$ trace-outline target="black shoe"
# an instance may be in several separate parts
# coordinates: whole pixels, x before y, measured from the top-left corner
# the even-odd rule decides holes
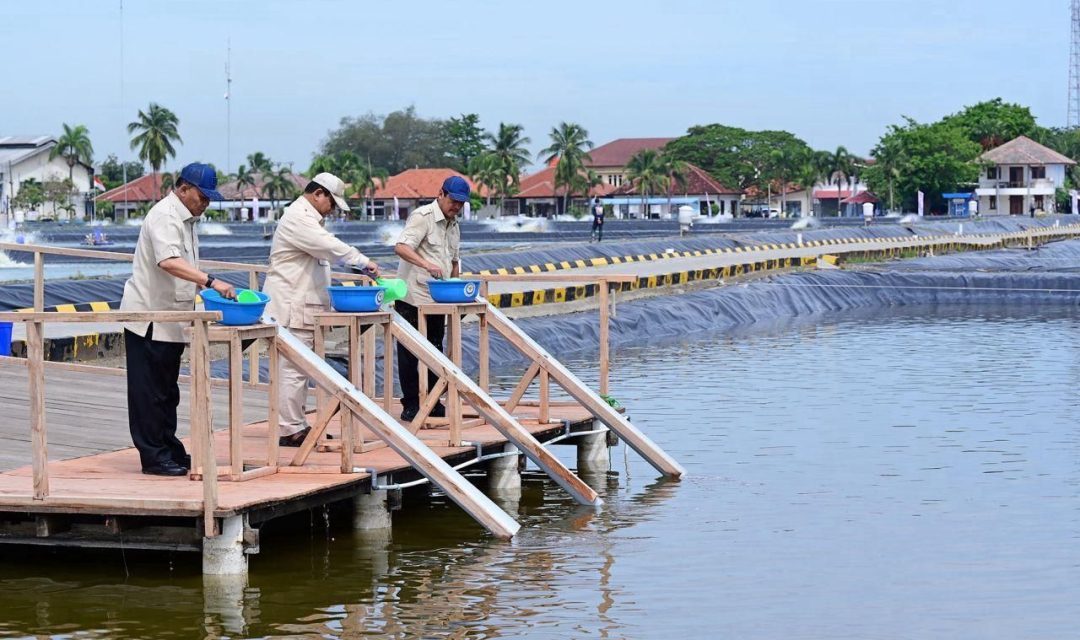
[[[182,467],[191,468],[191,455],[185,455],[180,458],[173,458],[173,461],[178,465]]]
[[[434,418],[442,418],[446,417],[446,410],[444,405],[440,402],[441,403],[436,404],[429,415]]]
[[[300,447],[311,430],[309,426],[302,430],[288,436],[283,436],[279,437],[279,446],[290,447]]]
[[[142,473],[147,475],[170,476],[183,476],[188,474],[188,468],[182,466],[171,460],[168,460],[151,466],[142,468]]]
[[[414,419],[418,412],[418,407],[407,407],[409,406],[403,408],[400,418],[405,422],[410,422]]]

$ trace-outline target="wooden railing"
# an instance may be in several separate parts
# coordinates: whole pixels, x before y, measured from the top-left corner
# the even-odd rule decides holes
[[[0,312],[0,322],[21,322],[26,324],[30,427],[31,431],[33,499],[45,501],[49,494],[49,484],[45,395],[44,325],[48,322],[84,322],[107,323],[140,322],[171,322],[192,323],[193,336],[190,355],[191,375],[191,436],[208,460],[214,460],[210,398],[210,369],[208,343],[208,323],[222,319],[220,312],[177,311],[130,312],[110,311],[106,312]],[[216,536],[214,514],[217,502],[217,473],[203,473],[204,515],[207,536]]]

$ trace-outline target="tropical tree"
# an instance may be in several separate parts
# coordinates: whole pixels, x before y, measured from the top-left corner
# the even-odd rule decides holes
[[[484,154],[488,157],[487,162],[492,163],[497,174],[496,183],[496,190],[499,197],[500,213],[504,207],[505,198],[516,193],[520,185],[520,176],[522,167],[530,163],[529,156],[526,146],[531,142],[530,138],[523,135],[524,126],[517,124],[500,123],[497,135],[486,134],[486,139],[492,149]]]
[[[278,200],[288,200],[295,196],[296,190],[296,186],[292,179],[292,171],[288,166],[282,165],[275,169],[272,168],[264,174],[265,180],[263,188],[267,196],[271,197],[271,208],[275,209]]]
[[[492,194],[498,190],[500,181],[504,176],[498,158],[489,152],[477,156],[472,159],[468,171],[469,175],[476,184],[486,188],[486,205],[490,206]]]
[[[365,163],[360,164],[355,168],[348,171],[348,181],[351,185],[351,189],[353,194],[362,198],[364,202],[364,213],[374,210],[374,195],[379,186],[385,183],[388,178],[388,172],[380,168],[374,168],[369,160]]]
[[[843,198],[842,194],[841,183],[848,187],[850,177],[853,175],[856,158],[843,146],[839,146],[831,155],[830,164],[830,183],[835,182],[837,189],[837,217],[842,216],[842,211],[841,202]]]
[[[587,130],[575,123],[562,122],[549,133],[550,145],[539,152],[538,156],[548,164],[557,160],[554,178],[554,184],[556,191],[560,186],[564,187],[564,195],[563,212],[568,209],[569,198],[573,189],[581,182],[580,177],[585,171],[586,164],[592,160],[587,150],[594,148],[593,142],[589,139]]]
[[[627,176],[636,191],[641,197],[641,213],[646,220],[649,215],[646,203],[647,196],[652,193],[665,192],[669,189],[672,181],[667,165],[659,152],[654,149],[643,149],[633,156],[626,165]]]
[[[485,151],[485,140],[492,137],[479,126],[479,114],[464,114],[459,118],[452,117],[445,123],[444,132],[448,149],[448,158],[455,169],[464,171],[469,167],[474,159]]]
[[[69,167],[69,180],[73,182],[73,166],[80,161],[87,165],[92,165],[93,148],[89,136],[87,127],[83,125],[70,126],[64,122],[63,127],[64,133],[58,138],[57,143],[50,151],[49,159],[53,160],[57,157],[63,157]]]
[[[164,198],[175,187],[176,177],[172,172],[164,172],[159,179],[160,180],[159,189],[160,197]]]
[[[792,176],[804,189],[806,196],[805,216],[813,216],[813,191],[816,184],[829,176],[828,161],[828,152],[813,152],[804,156],[801,163]]]
[[[250,187],[255,189],[256,197],[260,197],[256,179],[254,172],[248,169],[246,165],[240,164],[233,178],[235,180],[238,193],[242,194],[245,188]]]
[[[895,138],[883,138],[872,151],[872,155],[875,160],[875,165],[888,186],[889,210],[894,211],[894,188],[895,182],[900,176],[906,161],[903,150]]]
[[[801,151],[790,148],[781,147],[774,150],[770,155],[770,176],[779,182],[781,193],[780,214],[786,216],[787,209],[786,204],[787,186],[792,177],[799,169],[808,154]]]
[[[273,163],[263,152],[255,152],[247,156],[246,160],[253,173],[261,174],[273,171]]]
[[[130,141],[130,148],[137,151],[140,160],[149,164],[156,174],[170,157],[175,157],[176,153],[173,142],[183,143],[178,131],[178,118],[172,111],[155,103],[151,103],[146,111],[139,110],[137,120],[128,124],[127,129],[129,134],[138,134]]]
[[[666,153],[661,152],[660,157],[664,171],[669,177],[667,209],[670,214],[671,210],[671,204],[673,189],[675,186],[685,191],[687,184],[688,163],[684,161],[677,159]]]

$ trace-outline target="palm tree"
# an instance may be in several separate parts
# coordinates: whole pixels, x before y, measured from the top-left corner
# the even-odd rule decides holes
[[[831,181],[835,181],[837,188],[837,201],[838,209],[837,216],[842,217],[841,202],[842,198],[841,181],[846,187],[853,172],[855,159],[845,147],[839,146],[831,156]]]
[[[244,188],[249,187],[255,189],[256,197],[260,196],[259,195],[255,174],[246,167],[245,165],[241,164],[238,169],[234,177],[237,190],[241,198]]]
[[[874,149],[872,153],[881,172],[888,184],[889,194],[889,210],[894,211],[894,181],[902,174],[902,168],[906,163],[906,159],[901,148],[890,138],[886,138]]]
[[[556,190],[561,186],[565,187],[563,211],[567,211],[569,198],[576,184],[580,182],[578,176],[584,172],[586,163],[591,161],[591,157],[586,150],[594,148],[593,142],[589,140],[587,130],[577,124],[562,122],[558,127],[554,127],[549,134],[551,144],[539,152],[538,157],[543,158],[545,163],[550,163],[554,160],[558,161],[555,172],[554,181]]]
[[[677,186],[685,191],[687,184],[687,176],[688,166],[686,162],[681,160],[676,159],[667,154],[661,152],[660,159],[664,169],[669,178],[668,198],[667,207],[669,214],[671,211],[671,203],[673,187]]]
[[[490,158],[486,162],[492,162],[497,175],[496,186],[497,194],[500,199],[499,203],[500,213],[503,211],[505,198],[516,193],[520,185],[520,178],[521,168],[529,163],[529,158],[526,146],[531,142],[530,138],[523,135],[523,125],[500,123],[498,132],[495,136],[489,133],[484,136],[491,146],[491,150],[485,154]]]
[[[136,121],[129,123],[127,129],[129,134],[139,133],[131,140],[130,149],[137,150],[139,159],[150,164],[155,175],[169,158],[175,157],[176,153],[173,142],[183,142],[178,133],[178,117],[168,109],[152,102],[147,111],[140,110]]]
[[[785,217],[787,212],[786,203],[787,185],[793,173],[796,172],[802,163],[800,158],[795,154],[788,150],[783,148],[773,150],[770,154],[770,162],[773,176],[780,181],[781,197],[780,215]]]
[[[365,164],[358,164],[357,168],[348,170],[348,181],[351,185],[351,189],[354,195],[360,196],[364,201],[364,215],[369,211],[374,212],[374,195],[379,186],[385,183],[388,178],[388,172],[380,168],[373,168],[369,158]]]
[[[487,191],[486,198],[486,205],[490,206],[492,193],[498,190],[500,182],[504,177],[498,158],[488,151],[473,157],[468,168],[469,175],[475,183],[485,187]]]
[[[290,168],[286,166],[280,166],[276,171],[272,168],[267,172],[263,174],[266,180],[263,186],[266,193],[271,199],[271,208],[275,210],[277,201],[282,199],[287,200],[295,196],[296,188],[295,183],[291,180],[292,173]]]
[[[175,186],[177,176],[170,172],[166,172],[160,176],[159,194],[163,199]]]
[[[804,159],[804,161],[796,170],[792,177],[804,188],[806,195],[806,207],[803,215],[808,216],[813,216],[813,193],[814,187],[828,172],[822,169],[819,163],[815,161],[815,157],[811,156]]]
[[[93,150],[86,125],[78,125],[72,127],[65,123],[63,125],[64,134],[58,138],[57,143],[50,151],[49,160],[63,156],[69,167],[69,180],[73,181],[73,166],[81,160],[85,165],[92,165]]]
[[[261,152],[257,152],[250,154],[246,158],[252,172],[261,174],[269,172],[273,170],[273,163],[266,155]]]
[[[669,174],[667,165],[659,152],[653,149],[643,149],[633,156],[626,166],[627,176],[633,185],[635,190],[641,197],[641,209],[643,217],[648,220],[649,215],[646,205],[647,194],[666,191],[670,187],[672,180]]]

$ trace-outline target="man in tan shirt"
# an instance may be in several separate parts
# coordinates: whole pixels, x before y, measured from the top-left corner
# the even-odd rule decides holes
[[[235,298],[234,287],[198,269],[199,250],[195,223],[207,208],[211,199],[220,200],[215,170],[208,165],[195,163],[184,167],[173,191],[150,209],[141,227],[135,251],[131,278],[126,281],[120,309],[124,311],[193,311],[199,286],[214,289],[227,298]],[[124,325],[129,423],[133,443],[139,452],[143,473],[170,476],[186,476],[190,463],[190,457],[176,436],[179,395],[178,379],[184,343],[182,323],[128,323]]]
[[[395,309],[415,328],[418,323],[418,305],[433,303],[427,285],[428,280],[458,277],[460,270],[460,229],[457,218],[465,203],[469,201],[470,189],[468,182],[460,176],[451,176],[444,181],[439,195],[432,203],[418,208],[410,214],[395,247],[395,253],[401,259],[398,273],[408,284],[408,295],[395,303]],[[402,392],[402,421],[412,421],[419,409],[419,375],[417,358],[399,343],[397,348],[399,381]],[[432,316],[427,319],[427,338],[442,351],[445,333],[445,316]],[[445,407],[440,402],[430,414],[434,417],[445,417]],[[438,378],[433,372],[429,372],[428,390],[436,383]]]
[[[320,173],[314,177],[300,197],[287,207],[275,231],[270,254],[270,267],[263,289],[271,298],[266,311],[280,325],[287,328],[310,348],[314,339],[314,314],[330,310],[329,293],[331,264],[337,262],[364,269],[373,277],[378,276],[378,265],[356,249],[344,243],[324,228],[323,220],[339,210],[349,211],[344,196],[344,182],[331,173]],[[300,446],[309,431],[304,404],[308,394],[308,378],[285,358],[279,364],[279,444],[283,446]]]

